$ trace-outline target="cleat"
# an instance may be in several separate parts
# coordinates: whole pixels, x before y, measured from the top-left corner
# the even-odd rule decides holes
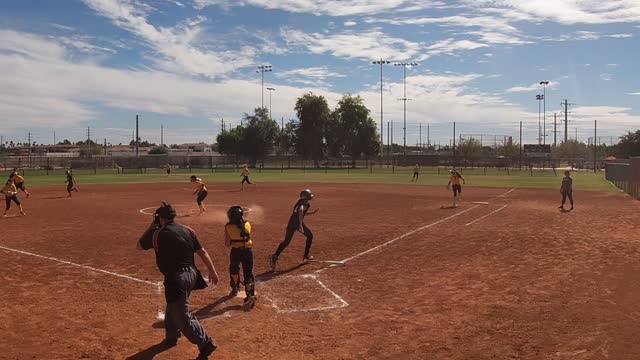
[[[238,294],[238,290],[236,289],[232,289],[232,290],[229,295],[229,296],[236,297]]]
[[[247,312],[254,308],[256,299],[255,296],[249,296],[244,300],[243,309],[246,313]]]
[[[216,344],[215,346],[212,341],[210,341],[200,348],[199,356],[195,359],[198,360],[207,360],[210,354],[211,355],[217,348]]]
[[[303,262],[307,263],[308,262],[315,260],[314,256],[313,256],[308,255],[303,257]]]
[[[269,261],[271,269],[274,273],[276,271],[277,257],[274,253],[270,258]]]

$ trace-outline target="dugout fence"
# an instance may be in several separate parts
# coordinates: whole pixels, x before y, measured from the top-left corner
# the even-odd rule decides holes
[[[640,157],[638,157],[629,159],[629,162],[608,162],[605,166],[605,176],[608,181],[623,191],[636,199],[640,199]]]

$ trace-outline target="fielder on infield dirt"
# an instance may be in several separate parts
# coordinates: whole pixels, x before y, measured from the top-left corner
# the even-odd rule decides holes
[[[305,189],[300,194],[300,198],[295,204],[287,226],[285,238],[276,251],[269,259],[272,271],[276,270],[277,261],[280,255],[290,243],[296,231],[305,234],[306,240],[305,250],[302,261],[307,262],[315,259],[309,254],[313,239],[313,234],[304,221],[305,216],[309,216],[317,213],[319,209],[309,212],[310,202],[314,196],[310,189]]]
[[[457,207],[457,201],[462,199],[462,188],[460,182],[461,179],[463,184],[465,184],[465,180],[455,169],[451,169],[450,172],[451,176],[447,185],[447,190],[450,190],[450,184],[453,191],[453,207]]]

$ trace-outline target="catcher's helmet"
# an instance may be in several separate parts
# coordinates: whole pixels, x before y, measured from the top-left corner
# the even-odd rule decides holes
[[[229,221],[238,220],[238,219],[242,219],[244,212],[241,206],[235,206],[229,207],[227,214]]]
[[[300,193],[300,197],[309,200],[311,200],[314,196],[310,189],[305,189]]]

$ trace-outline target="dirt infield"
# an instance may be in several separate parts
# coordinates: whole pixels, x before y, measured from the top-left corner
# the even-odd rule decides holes
[[[0,359],[194,359],[198,351],[182,337],[177,347],[160,353],[156,345],[165,335],[158,313],[165,307],[152,252],[136,252],[135,243],[151,219],[139,211],[166,201],[178,206],[179,222],[194,227],[222,277],[218,286],[192,294],[191,306],[220,348],[211,359],[640,359],[637,331],[640,318],[640,248],[638,212],[640,203],[615,192],[576,192],[576,211],[560,213],[557,190],[464,188],[464,202],[456,209],[439,209],[451,196],[443,187],[386,185],[292,184],[262,184],[248,192],[236,192],[237,184],[214,184],[206,201],[210,212],[203,216],[191,215],[196,206],[189,184],[85,185],[73,198],[65,198],[64,187],[33,187],[31,199],[22,199],[28,216],[1,219],[0,259],[4,270],[0,274]],[[241,311],[242,298],[228,299],[228,252],[223,245],[224,210],[233,203],[248,207],[254,227],[258,304],[251,313]],[[283,238],[285,226],[299,189],[311,187],[316,195],[313,205],[322,210],[306,220],[315,236],[312,252],[319,261],[301,265],[304,242],[298,235],[280,258],[278,274],[269,273],[267,259]],[[473,205],[476,200],[489,205]]]

